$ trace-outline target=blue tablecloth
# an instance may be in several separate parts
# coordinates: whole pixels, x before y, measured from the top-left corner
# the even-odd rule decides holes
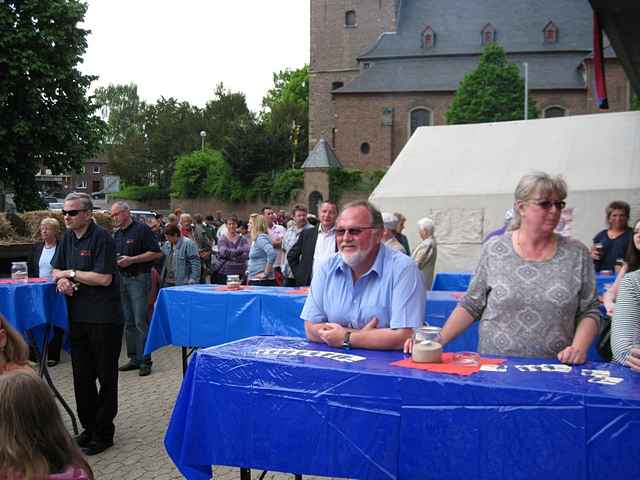
[[[307,295],[286,293],[292,289],[271,287],[254,287],[250,290],[236,292],[216,291],[217,287],[209,285],[193,285],[160,290],[154,311],[145,349],[145,355],[167,345],[186,347],[208,347],[255,335],[277,335],[305,337],[304,325],[300,315]],[[441,291],[428,291],[425,318],[427,324],[442,327],[457,304],[461,292]],[[478,322],[474,322],[465,332],[446,346],[445,351],[476,351],[478,342]],[[589,353],[589,360],[601,361],[594,344]]]
[[[15,328],[28,340],[31,333],[39,347],[41,345],[49,325],[68,330],[68,320],[66,300],[63,295],[57,292],[54,282],[45,283],[5,284],[0,284],[0,311]]]
[[[401,353],[352,350],[347,354],[365,357],[362,361],[349,362],[345,352],[296,338],[254,337],[197,352],[180,390],[165,438],[166,450],[182,474],[192,480],[209,479],[212,465],[227,465],[314,475],[356,478],[519,480],[587,479],[640,479],[640,444],[637,440],[637,426],[640,421],[640,376],[623,367],[605,364],[587,364],[584,368],[606,368],[625,381],[615,386],[591,384],[576,366],[570,373],[528,373],[517,370],[513,365],[542,363],[531,359],[508,358],[506,373],[480,372],[466,378],[393,366],[389,364],[404,357]],[[339,355],[333,358],[325,356],[329,351]]]
[[[470,283],[473,273],[469,272],[438,272],[435,277],[432,289],[440,291],[466,291]],[[615,281],[615,275],[597,275],[596,277],[596,284],[597,294],[600,295],[604,293],[606,284],[613,284]]]
[[[249,290],[234,292],[216,290],[220,286],[208,285],[191,285],[161,289],[156,302],[145,348],[145,355],[167,345],[186,347],[207,347],[255,335],[266,335],[305,336],[304,323],[299,317],[307,295],[286,293],[294,289],[273,287],[253,287]]]

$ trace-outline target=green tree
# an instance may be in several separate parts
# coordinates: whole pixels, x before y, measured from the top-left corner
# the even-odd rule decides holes
[[[187,102],[179,102],[173,98],[166,99],[162,97],[155,104],[146,106],[143,112],[143,124],[146,146],[146,160],[149,170],[149,182],[162,188],[169,190],[176,160],[179,156],[193,151],[200,147],[201,139],[199,134],[201,123],[201,113],[197,107],[192,106]]]
[[[243,93],[229,91],[225,89],[223,84],[219,82],[214,93],[214,98],[208,102],[202,112],[202,119],[201,130],[206,131],[206,143],[208,147],[215,149],[219,149],[223,148],[225,140],[231,133],[235,124],[242,123],[246,123],[251,121],[253,117],[246,103],[246,99]]]
[[[640,110],[640,96],[634,95],[631,100],[630,105],[630,110]]]
[[[263,123],[253,120],[234,125],[231,132],[225,141],[223,152],[224,158],[229,164],[233,177],[248,186],[258,174],[280,169],[289,163],[291,151],[287,132],[281,131],[270,131]]]
[[[97,153],[104,128],[104,122],[95,114],[96,104],[86,95],[93,77],[81,74],[77,67],[87,47],[86,36],[88,32],[77,25],[83,21],[87,6],[78,0],[50,0],[45,2],[38,0],[6,0],[0,3],[0,153],[0,175],[4,182],[12,187],[15,193],[14,199],[19,210],[26,210],[41,206],[34,175],[41,165],[57,173],[80,169],[83,161]]]
[[[140,113],[144,107],[144,103],[140,101],[137,90],[137,85],[132,83],[127,85],[111,85],[97,88],[94,95],[103,117],[107,121],[108,130],[104,140],[108,144],[123,144],[131,136],[141,133]]]
[[[456,92],[452,103],[446,115],[449,124],[458,124],[509,121],[522,119],[523,115],[524,83],[516,66],[508,62],[506,54],[503,48],[496,44],[491,43],[486,46],[482,55],[477,69],[466,75],[460,84]],[[538,118],[538,111],[535,101],[529,96],[528,117],[533,118]]]
[[[273,75],[274,86],[267,93],[262,102],[264,110],[262,120],[269,131],[277,135],[286,135],[290,139],[291,149],[290,157],[295,155],[297,167],[304,161],[308,152],[309,84],[308,64],[299,69],[281,71]]]

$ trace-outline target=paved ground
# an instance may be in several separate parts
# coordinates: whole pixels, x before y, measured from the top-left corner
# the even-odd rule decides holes
[[[116,434],[114,446],[101,454],[88,458],[97,480],[117,480],[151,479],[166,480],[183,478],[172,463],[165,451],[163,441],[166,429],[182,379],[180,353],[180,349],[168,347],[154,353],[153,373],[147,377],[139,377],[137,371],[121,373],[119,384],[119,411],[116,421]],[[50,370],[53,381],[63,396],[75,411],[75,405],[70,360],[63,351],[62,362]],[[239,470],[235,468],[214,467],[214,478],[226,480],[239,479]],[[271,480],[293,479],[292,475],[269,473],[265,478]],[[62,412],[70,432],[71,424],[65,412]],[[251,478],[257,478],[261,472],[253,470]],[[310,480],[315,477],[303,477]],[[123,358],[121,364],[127,359]]]

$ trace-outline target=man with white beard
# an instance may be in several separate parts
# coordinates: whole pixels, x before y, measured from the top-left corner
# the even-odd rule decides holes
[[[313,277],[310,292],[300,317],[305,320],[305,330],[308,339],[315,342],[323,342],[332,347],[376,349],[385,350],[402,349],[404,341],[411,336],[413,328],[421,326],[424,320],[426,294],[420,272],[411,258],[382,244],[383,223],[380,211],[367,201],[351,203],[345,206],[337,221],[335,230],[338,252],[323,263]]]

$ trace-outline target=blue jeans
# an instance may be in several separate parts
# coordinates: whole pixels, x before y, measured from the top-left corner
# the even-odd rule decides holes
[[[147,309],[151,288],[151,273],[142,273],[135,276],[128,276],[120,275],[120,290],[125,323],[125,336],[126,340],[127,354],[132,363],[139,365],[145,361],[150,362],[150,357],[144,357],[144,347],[146,342],[148,330]]]

